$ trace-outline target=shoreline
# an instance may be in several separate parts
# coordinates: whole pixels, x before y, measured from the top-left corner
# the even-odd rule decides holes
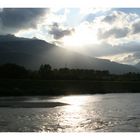
[[[8,108],[51,108],[59,106],[63,106],[68,105],[70,104],[59,102],[26,102],[14,101],[16,102],[12,101],[7,101],[5,102],[0,102],[0,109],[1,107]]]
[[[7,96],[32,96],[51,96],[78,95],[84,95],[91,94],[89,95],[102,94],[127,93],[140,93],[140,81],[95,81],[87,80],[89,81],[77,80],[32,80],[10,79],[6,79],[4,80],[0,80],[0,97]]]

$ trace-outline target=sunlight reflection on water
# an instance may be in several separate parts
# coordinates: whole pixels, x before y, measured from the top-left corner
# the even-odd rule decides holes
[[[89,101],[89,97],[87,96],[79,96],[73,95],[75,96],[67,96],[60,99],[62,100],[60,101],[65,102],[72,105],[77,106],[86,104],[87,101]]]
[[[117,132],[123,131],[127,132],[136,131],[140,132],[140,123],[139,125],[140,119],[140,94],[122,94],[118,94],[94,95],[89,95],[83,96],[81,95],[52,97],[48,98],[47,96],[39,97],[28,97],[26,101],[31,103],[32,102],[45,102],[45,103],[49,102],[55,104],[59,102],[67,104],[65,105],[50,107],[38,108],[34,106],[30,108],[8,108],[10,107],[0,109],[0,131],[4,132],[31,132],[33,131],[38,132],[42,131],[47,132],[91,132],[95,131],[102,132],[106,131],[110,132],[119,131]],[[20,97],[20,100],[16,99],[16,101],[23,102]],[[8,98],[7,102],[8,104],[9,100]],[[1,101],[5,99],[2,98]],[[15,98],[12,99],[15,100]]]
[[[90,112],[91,114],[92,112],[92,116],[94,115],[96,118],[97,116],[96,112],[93,111],[89,112],[89,109],[88,111],[87,106],[91,99],[91,96],[81,96],[77,95],[72,96],[66,96],[56,100],[61,102],[69,104],[69,105],[64,106],[60,108],[57,108],[60,113],[60,115],[58,119],[58,123],[64,131],[75,132],[84,131],[82,132],[86,131],[87,124],[88,126],[92,120],[88,118]],[[99,100],[99,98],[93,100],[92,98],[92,102],[95,101]],[[95,124],[95,127],[99,127],[98,124]]]

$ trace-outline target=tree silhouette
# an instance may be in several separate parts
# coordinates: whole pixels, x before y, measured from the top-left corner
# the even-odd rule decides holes
[[[28,71],[22,66],[21,66],[14,64],[6,63],[8,64],[1,65],[0,68],[0,78],[27,78],[28,76]]]
[[[130,72],[125,74],[110,74],[109,71],[105,70],[100,71],[102,70],[84,69],[71,69],[67,68],[53,69],[52,68],[49,64],[42,64],[39,69],[39,70],[34,71],[32,70],[28,70],[22,66],[16,65],[18,64],[12,64],[8,63],[6,64],[0,65],[0,78],[2,79],[6,78],[19,79],[19,78],[26,79],[34,79],[53,80],[86,80],[105,81],[140,81],[140,73],[134,73]]]
[[[50,65],[48,64],[43,64],[45,65],[42,64],[39,69],[39,74],[42,79],[50,79],[51,75],[51,69],[52,69]]]

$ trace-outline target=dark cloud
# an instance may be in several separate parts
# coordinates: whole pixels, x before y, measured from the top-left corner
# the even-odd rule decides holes
[[[101,39],[105,39],[113,36],[113,37],[117,38],[121,38],[127,36],[127,35],[129,32],[130,31],[129,28],[125,27],[123,28],[113,28],[107,31],[103,32],[100,30],[99,30],[98,34],[98,38]]]
[[[87,46],[84,48],[84,52],[88,55],[96,57],[110,56],[114,55],[114,56],[116,55],[128,53],[133,53],[135,52],[136,54],[135,55],[135,56],[132,56],[136,58],[136,55],[137,54],[137,58],[138,56],[140,59],[140,55],[137,53],[136,53],[137,52],[140,52],[140,42],[133,41],[129,41],[131,42],[116,45],[112,45],[106,42],[101,42],[103,43],[93,45]]]
[[[91,11],[92,12],[90,12],[86,15],[84,17],[82,21],[84,21],[93,22],[94,20],[95,18],[96,20],[96,16],[97,17],[108,14],[112,11],[103,9],[101,10],[95,12],[95,13]],[[94,12],[94,7],[93,10]]]
[[[52,36],[53,34],[53,38],[57,40],[58,39],[63,38],[65,36],[73,34],[71,33],[74,32],[74,29],[61,29],[58,24],[59,23],[55,23],[51,26],[51,30],[49,32]]]
[[[113,13],[114,14],[109,15],[104,17],[102,21],[104,22],[111,23],[115,22],[117,18],[117,15]]]
[[[134,64],[140,62],[140,51],[136,52],[132,52],[134,53],[130,54],[122,59],[122,62],[125,63]]]
[[[133,34],[135,34],[140,33],[140,21],[136,22],[132,25]]]
[[[0,15],[0,24],[1,28],[0,29],[1,33],[11,33],[11,32],[13,33],[21,29],[34,28],[38,27],[37,26],[37,24],[40,19],[44,14],[45,16],[46,11],[49,11],[49,9],[39,8],[3,8],[5,9],[1,10]]]

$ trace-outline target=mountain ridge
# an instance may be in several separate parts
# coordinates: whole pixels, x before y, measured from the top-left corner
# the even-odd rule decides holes
[[[7,63],[14,63],[22,65],[30,69],[38,69],[41,64],[49,64],[54,68],[59,68],[67,66],[69,68],[89,69],[102,70],[108,70],[112,73],[121,74],[121,73],[136,72],[140,72],[140,70],[139,69],[129,65],[120,64],[115,62],[111,62],[110,60],[102,59],[97,58],[83,55],[79,53],[73,52],[58,46],[54,45],[43,40],[42,40],[35,38],[30,39],[28,38],[23,38],[17,37],[13,35],[6,35],[4,36],[0,35],[0,64]]]

